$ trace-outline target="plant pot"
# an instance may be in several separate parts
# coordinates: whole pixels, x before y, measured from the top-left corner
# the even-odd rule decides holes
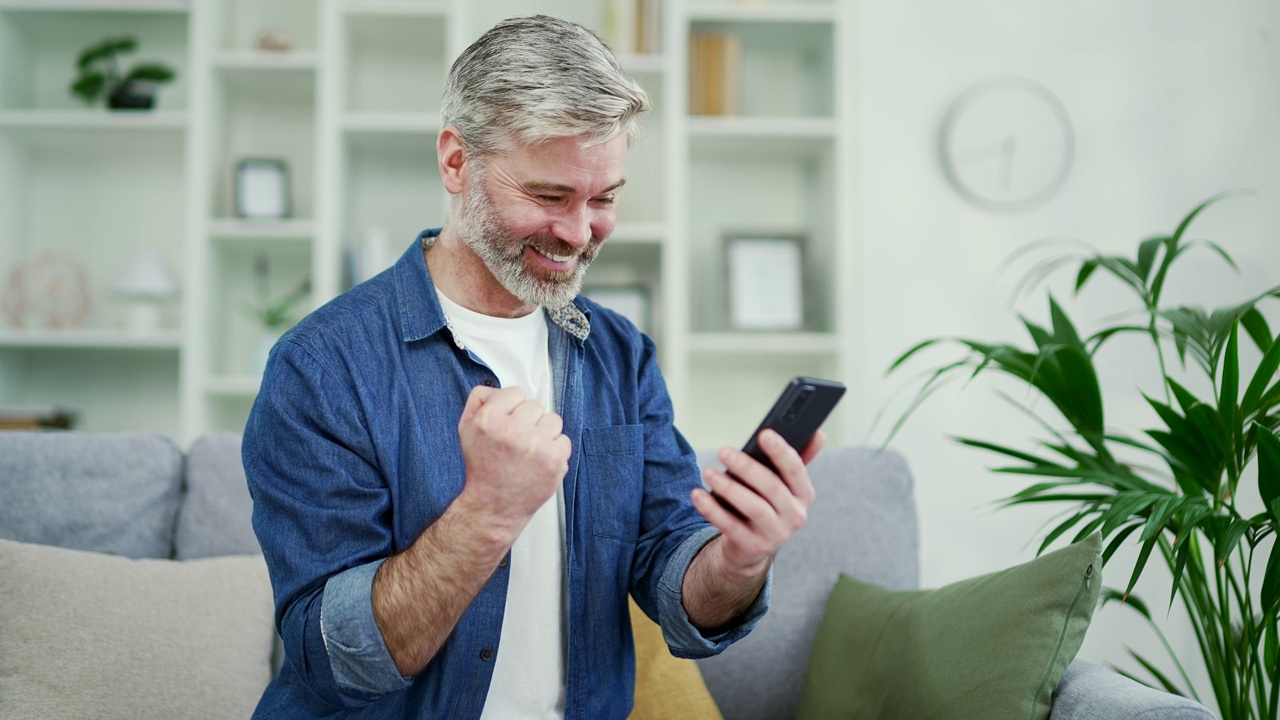
[[[153,108],[155,103],[155,87],[153,83],[145,82],[131,82],[118,87],[108,98],[108,105],[111,109],[120,110],[149,110]]]

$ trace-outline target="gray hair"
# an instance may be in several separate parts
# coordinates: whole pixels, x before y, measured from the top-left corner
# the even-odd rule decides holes
[[[652,107],[648,95],[639,83],[625,74],[611,50],[596,34],[578,24],[544,15],[506,19],[487,31],[459,56],[450,69],[442,99],[442,122],[457,127],[466,148],[482,157],[510,147],[513,141],[526,145],[561,137],[589,136],[589,144],[605,143],[625,132],[630,144],[639,133],[639,117]]]

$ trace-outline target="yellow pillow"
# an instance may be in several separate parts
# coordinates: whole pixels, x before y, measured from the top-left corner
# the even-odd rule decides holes
[[[706,687],[696,663],[692,660],[676,658],[672,656],[662,634],[661,628],[644,614],[634,602],[630,600],[630,613],[636,648],[635,704],[629,720],[720,720],[722,716]]]

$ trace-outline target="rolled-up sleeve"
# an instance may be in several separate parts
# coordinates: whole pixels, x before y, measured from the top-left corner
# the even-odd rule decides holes
[[[730,645],[750,633],[769,608],[772,579],[772,569],[767,576],[764,587],[748,609],[737,618],[732,629],[707,637],[691,623],[683,604],[682,591],[684,578],[694,558],[702,548],[720,534],[713,526],[698,531],[684,540],[667,563],[660,581],[657,599],[664,637],[673,655],[683,658],[702,658],[720,653]]]
[[[372,610],[372,583],[383,559],[349,569],[330,578],[325,585],[321,611],[321,632],[336,684],[347,690],[376,695],[403,689],[411,680],[400,675],[378,626]]]

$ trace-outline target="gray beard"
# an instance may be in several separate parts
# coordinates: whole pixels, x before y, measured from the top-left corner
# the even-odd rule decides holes
[[[494,277],[507,291],[522,302],[554,310],[568,305],[580,293],[584,275],[595,255],[595,248],[579,254],[572,272],[540,277],[527,267],[523,258],[525,245],[539,246],[534,239],[528,238],[512,246],[498,219],[496,211],[491,200],[483,189],[483,176],[478,173],[474,177],[473,188],[461,205],[456,230],[458,236],[482,261]],[[594,248],[598,247],[593,238]]]

